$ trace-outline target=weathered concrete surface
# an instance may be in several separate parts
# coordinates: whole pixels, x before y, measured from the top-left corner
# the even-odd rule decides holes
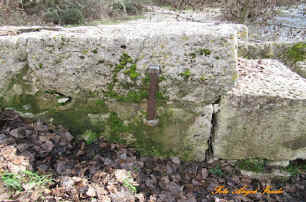
[[[188,128],[184,141],[184,147],[187,152],[193,159],[201,161],[205,160],[205,155],[207,151],[209,148],[208,141],[211,137],[213,124],[212,123],[213,107],[212,105],[208,105],[204,107],[199,109],[201,112],[200,116],[196,117],[196,118],[192,125]]]
[[[173,23],[126,24],[107,26],[67,28],[56,28],[58,31],[35,28],[33,32],[21,33],[28,29],[15,30],[13,36],[0,36],[0,106],[11,107],[26,115],[37,116],[45,116],[69,128],[73,134],[80,135],[88,142],[101,135],[112,141],[130,144],[146,155],[159,155],[163,153],[180,156],[188,160],[204,160],[206,152],[210,147],[209,142],[215,138],[213,147],[215,157],[229,159],[262,158],[277,161],[306,158],[306,126],[306,91],[306,81],[275,60],[239,60],[239,65],[237,70],[237,52],[239,39],[239,55],[252,58],[262,57],[277,58],[289,65],[291,69],[302,75],[305,68],[305,42],[255,44],[247,42],[247,27],[239,25],[223,25],[192,23]],[[146,72],[148,65],[161,65],[159,92],[157,96],[157,115],[160,123],[155,127],[145,125],[147,103],[147,91],[150,80]],[[221,96],[221,105],[217,104]],[[217,110],[219,115],[214,116]]]
[[[306,159],[306,80],[290,70],[281,63],[275,60],[248,60],[240,59],[238,65],[239,77],[236,87],[221,99],[221,110],[217,116],[217,125],[213,147],[215,157],[223,159],[235,159],[258,158],[278,161],[285,160],[290,160],[300,158]]]
[[[71,28],[59,32],[43,30],[38,32],[19,34],[21,35],[0,38],[2,44],[9,43],[11,47],[1,46],[2,50],[14,55],[25,55],[29,67],[39,86],[55,90],[66,95],[78,94],[81,90],[99,93],[105,92],[112,81],[112,74],[122,55],[126,53],[136,62],[139,78],[143,77],[147,67],[152,64],[162,65],[162,73],[166,79],[160,85],[167,88],[170,100],[195,102],[200,103],[204,102],[209,103],[213,102],[233,86],[236,73],[235,69],[237,52],[236,30],[226,25],[213,26],[196,23],[156,23],[157,24],[121,25]],[[117,75],[117,80],[127,83],[131,82],[129,76],[121,73]],[[26,44],[24,49],[15,49],[16,44]],[[7,68],[0,67],[1,74],[7,73]],[[15,66],[15,58],[10,65]],[[119,91],[124,89],[116,89]],[[3,83],[0,87],[3,88]]]
[[[107,26],[63,28],[56,31],[37,27],[33,30],[24,29],[20,30],[16,29],[11,36],[0,36],[0,105],[7,107],[12,107],[24,113],[46,115],[53,118],[54,122],[70,128],[74,134],[82,133],[88,142],[96,136],[102,135],[112,140],[135,145],[139,150],[145,149],[156,155],[162,152],[175,152],[189,159],[204,160],[212,125],[212,104],[228,91],[232,89],[237,78],[237,38],[247,39],[247,29],[242,26],[230,25],[220,25],[196,23],[167,23],[134,24],[124,24]],[[161,65],[161,70],[159,88],[159,93],[157,97],[159,124],[153,128],[145,125],[146,101],[149,78],[146,72],[149,65]]]
[[[268,42],[258,43],[243,41],[241,40],[237,43],[239,44],[238,53],[238,57],[244,57],[250,59],[266,59],[264,58],[276,59],[282,62],[288,66],[291,70],[297,73],[306,79],[306,70],[305,66],[306,60],[306,41],[300,41],[284,42],[280,41],[274,42]]]
[[[12,39],[8,37],[1,37],[0,44],[0,90],[3,89],[8,88],[11,81],[11,78],[18,72],[25,67],[26,63],[27,57],[25,49],[26,45],[24,42],[17,41],[17,39]]]

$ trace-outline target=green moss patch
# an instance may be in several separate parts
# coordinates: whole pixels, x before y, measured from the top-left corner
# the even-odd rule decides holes
[[[111,81],[108,85],[107,90],[108,91],[104,93],[107,97],[114,98],[119,101],[126,102],[133,102],[138,103],[142,100],[147,97],[147,93],[145,91],[144,86],[141,86],[137,85],[136,81],[140,75],[140,74],[137,70],[136,60],[132,59],[133,58],[128,55],[129,54],[123,53],[120,58],[119,63],[114,66],[115,67],[111,66],[109,67],[114,68],[112,72],[113,72]],[[132,82],[120,81],[117,79],[119,73],[120,73],[122,72],[130,78]],[[127,93],[125,94],[121,94],[115,91],[113,87],[118,86],[123,89],[126,89]]]
[[[79,96],[79,99],[75,99],[72,103],[68,103],[64,105],[58,103],[57,100],[59,96],[57,92],[51,90],[42,92],[40,91],[33,95],[29,95],[25,93],[18,95],[13,95],[6,99],[2,99],[1,107],[6,107],[13,108],[18,111],[24,113],[30,113],[37,117],[42,118],[48,120],[52,118],[54,123],[62,125],[70,129],[73,134],[78,135],[82,134],[87,130],[91,130],[95,132],[99,133],[104,130],[104,123],[100,122],[95,124],[91,123],[88,117],[88,114],[107,113],[108,111],[105,101],[97,98],[91,98],[87,96]],[[84,97],[87,99],[80,99]]]
[[[37,96],[32,94],[28,94],[24,92],[31,92],[32,90],[32,85],[28,81],[24,80],[24,75],[25,77],[29,70],[29,67],[26,65],[24,68],[13,77],[8,85],[7,89],[4,91],[4,95],[6,95],[1,98],[1,103],[0,103],[2,107],[10,107],[14,108],[19,111],[24,112],[30,111],[34,113],[38,113],[40,110],[39,111],[39,107],[37,104]]]
[[[181,76],[184,80],[188,80],[188,79],[191,75],[191,73],[189,69],[186,70],[178,75]]]
[[[206,48],[200,48],[195,51],[189,54],[189,56],[193,59],[195,59],[197,55],[198,56],[209,56],[211,54],[211,50],[210,50]]]
[[[106,128],[104,133],[108,141],[113,142],[119,143],[128,144],[134,148],[143,156],[155,156],[162,157],[179,156],[183,158],[185,157],[182,151],[184,146],[179,137],[183,137],[189,125],[192,121],[192,116],[185,122],[186,117],[184,116],[182,120],[177,118],[168,110],[162,110],[159,114],[159,124],[154,127],[149,126],[144,123],[144,118],[146,114],[143,112],[138,113],[139,115],[132,118],[131,120],[125,121],[119,117],[119,115],[115,112],[111,112],[110,115],[106,121]],[[131,138],[133,140],[130,142]]]
[[[79,99],[81,100],[75,100],[73,104],[66,109],[62,109],[57,107],[49,109],[46,117],[54,118],[54,123],[63,125],[71,130],[74,135],[78,135],[82,134],[88,130],[90,130],[96,133],[101,133],[105,128],[105,121],[98,121],[94,123],[91,122],[87,114],[100,114],[107,113],[108,109],[104,101],[100,99],[83,99],[85,100]]]
[[[8,86],[7,92],[8,91],[10,91],[16,83],[17,84],[18,84],[22,86],[23,90],[29,90],[31,87],[31,85],[24,80],[23,77],[27,74],[29,70],[29,66],[27,65],[25,65],[24,68],[21,69],[20,72],[19,72],[13,77]]]
[[[137,60],[128,55],[127,53],[124,53],[120,56],[119,63],[115,65],[111,65],[110,68],[113,68],[113,72],[111,81],[107,87],[107,91],[103,93],[107,97],[116,99],[117,101],[131,103],[139,103],[148,97],[148,88],[150,80],[149,75],[144,75],[141,79],[141,74],[137,68]],[[127,76],[131,80],[127,81],[127,80],[122,81],[118,80],[118,73],[122,73]],[[167,99],[163,92],[159,90],[157,97],[159,100],[163,100]],[[115,87],[122,89],[122,92],[114,91]]]
[[[59,124],[62,125],[67,128],[71,131],[73,135],[80,135],[84,133],[88,130],[90,130],[96,133],[101,133],[99,132],[104,131],[105,125],[105,123],[101,121],[95,124],[91,123],[88,117],[88,111],[83,109],[84,110],[76,110],[71,109],[67,110],[59,111],[54,110],[50,110],[47,116],[53,119],[55,124]]]
[[[96,133],[91,130],[86,130],[81,136],[84,141],[85,139],[86,144],[92,144],[97,142],[100,136],[100,134]]]
[[[6,102],[3,103],[3,105],[7,105],[12,108],[16,109],[17,111],[24,112],[38,113],[40,112],[40,108],[38,104],[37,105],[37,100],[36,96],[23,94],[24,95],[17,96],[19,95],[15,95],[11,98],[10,99],[8,103]]]
[[[211,50],[203,48],[198,50],[198,54],[202,56],[204,55],[205,56],[209,56],[211,54]]]
[[[90,98],[83,96],[88,98],[79,100],[73,99],[72,103],[62,106],[57,105],[56,99],[47,106],[45,106],[41,96],[48,96],[56,98],[57,94],[54,90],[46,92],[41,92],[34,96],[26,95],[15,96],[10,103],[5,103],[5,107],[12,107],[20,111],[33,113],[43,120],[50,121],[51,119],[54,124],[59,124],[69,129],[72,134],[84,140],[87,144],[91,144],[97,142],[100,136],[104,136],[108,141],[119,143],[128,144],[136,149],[142,156],[150,156],[169,157],[179,153],[178,149],[175,152],[172,148],[174,147],[178,148],[179,139],[176,135],[183,135],[190,121],[184,122],[184,121],[174,117],[172,113],[165,109],[161,110],[158,114],[160,122],[156,127],[147,126],[143,121],[147,114],[143,111],[139,110],[135,116],[124,116],[130,118],[124,119],[120,118],[120,114],[110,110],[105,101],[101,99]],[[127,105],[136,105],[133,103],[124,103]],[[27,109],[23,106],[31,106]],[[125,110],[119,113],[126,113]],[[95,121],[91,120],[93,116]],[[117,105],[121,105],[119,101]]]
[[[163,122],[166,115],[161,115],[164,117],[160,117],[161,122],[158,126],[153,128],[144,124],[142,117],[136,117],[132,120],[126,123],[119,117],[117,113],[111,112],[109,117],[107,120],[107,133],[110,133],[107,136],[107,140],[111,142],[121,143],[125,144],[128,143],[127,139],[125,135],[128,134],[132,135],[135,141],[129,145],[133,147],[142,155],[145,156],[153,156],[166,157],[170,156],[173,152],[163,144],[159,141],[159,133],[163,133],[163,128],[168,124]]]

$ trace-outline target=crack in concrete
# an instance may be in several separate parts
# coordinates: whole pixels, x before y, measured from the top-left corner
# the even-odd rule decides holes
[[[212,159],[213,159],[213,153],[214,155],[213,146],[214,140],[217,124],[217,115],[219,112],[218,106],[220,105],[221,97],[219,97],[213,104],[212,102],[213,107],[213,111],[211,121],[211,129],[210,136],[207,142],[208,146],[208,148],[205,153],[205,162],[207,162]]]

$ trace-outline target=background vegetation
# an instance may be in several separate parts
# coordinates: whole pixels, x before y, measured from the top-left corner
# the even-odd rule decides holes
[[[130,15],[140,15],[143,11],[143,5],[148,2],[141,0],[3,0],[0,9],[0,24],[11,24],[15,25],[28,24],[58,24],[62,25],[69,24],[82,24],[94,20],[99,19],[123,17]],[[22,19],[26,16],[27,17],[26,22]]]
[[[241,23],[243,23],[256,20],[258,17],[265,18],[273,16],[275,12],[275,8],[278,6],[290,5],[302,2],[302,0],[218,0],[135,0],[0,0],[0,25],[7,24],[17,25],[26,24],[59,24],[63,25],[68,24],[82,24],[99,19],[110,19],[126,17],[132,15],[141,15],[143,12],[146,5],[152,5],[167,6],[171,8],[180,10],[189,9],[202,10],[203,8],[212,6],[222,8],[225,19]]]

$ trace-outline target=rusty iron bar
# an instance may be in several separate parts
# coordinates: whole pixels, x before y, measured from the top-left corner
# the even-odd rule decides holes
[[[147,119],[148,121],[157,119],[156,118],[156,97],[158,90],[158,86],[160,70],[160,67],[156,65],[153,66],[153,65],[148,68],[148,73],[150,78],[150,82],[148,95],[147,110]]]

